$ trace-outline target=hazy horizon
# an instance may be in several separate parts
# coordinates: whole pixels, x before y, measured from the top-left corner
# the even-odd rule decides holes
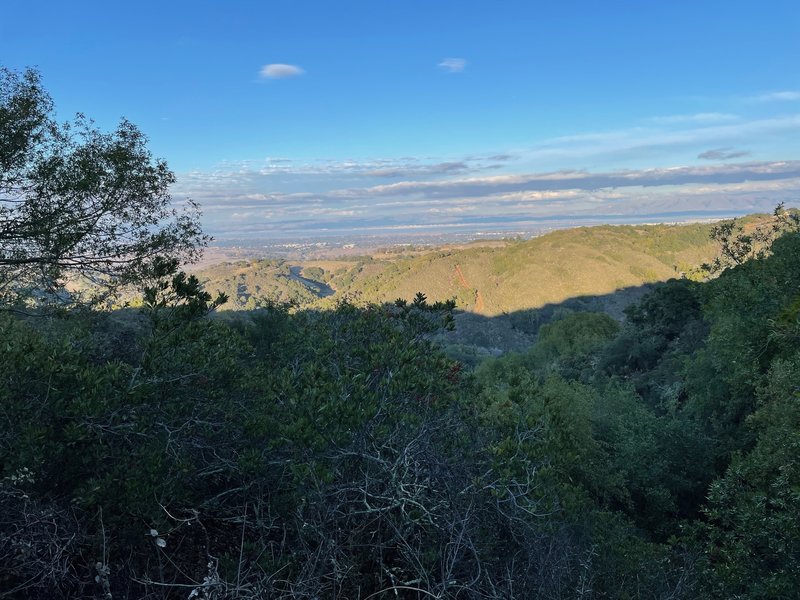
[[[360,248],[371,248],[396,245],[418,245],[435,246],[451,244],[510,239],[528,239],[557,230],[608,225],[650,225],[659,224],[678,225],[694,223],[713,222],[760,213],[771,213],[775,207],[770,205],[762,210],[673,212],[636,215],[556,215],[535,219],[503,221],[501,217],[488,222],[463,222],[444,227],[437,225],[370,227],[357,230],[330,228],[272,232],[268,236],[259,231],[243,230],[236,235],[214,237],[211,242],[211,248],[239,247],[253,249],[279,247],[290,245],[312,245],[316,243],[338,247],[350,245]]]

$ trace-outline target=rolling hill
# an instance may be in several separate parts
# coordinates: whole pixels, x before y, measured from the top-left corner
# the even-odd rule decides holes
[[[424,291],[432,301],[456,297],[459,308],[486,316],[491,316],[545,306],[581,296],[609,294],[615,291],[691,274],[692,270],[715,254],[716,246],[709,238],[710,224],[691,224],[685,225],[612,226],[587,227],[553,232],[527,241],[510,242],[504,247],[478,247],[459,250],[436,251],[414,258],[382,262],[376,265],[362,266],[351,282],[339,289],[363,300],[379,302],[411,297],[418,291]]]
[[[573,310],[603,311],[620,320],[626,306],[642,297],[655,283],[682,276],[693,277],[697,267],[715,256],[719,248],[710,238],[711,224],[671,225],[599,226],[556,231],[533,239],[474,244],[409,255],[384,253],[368,256],[298,262],[279,259],[244,260],[220,263],[197,271],[207,289],[224,291],[230,298],[226,310],[252,310],[273,302],[288,302],[300,307],[330,308],[344,297],[361,304],[391,302],[398,298],[411,299],[419,290],[425,293],[430,301],[457,299],[456,331],[441,333],[439,341],[448,348],[451,355],[470,363],[532,345],[540,325]]]
[[[363,302],[384,302],[402,298],[411,299],[417,291],[423,291],[431,301],[455,298],[459,309],[489,317],[537,308],[579,297],[604,295],[681,276],[690,276],[695,268],[715,255],[717,247],[709,238],[710,224],[682,225],[597,226],[557,231],[526,241],[506,241],[502,244],[479,245],[437,250],[411,257],[385,255],[296,263],[280,260],[246,260],[220,263],[200,270],[199,275],[209,289],[224,291],[231,299],[227,309],[253,308],[268,300],[323,306],[344,296]]]

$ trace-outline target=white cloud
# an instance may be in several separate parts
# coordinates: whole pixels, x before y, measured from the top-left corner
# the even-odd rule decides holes
[[[670,149],[689,148],[695,147],[697,151],[716,146],[750,145],[777,135],[789,140],[800,128],[800,112],[775,118],[698,123],[693,126],[674,129],[657,127],[623,129],[597,133],[558,137],[543,141],[520,154],[521,159],[531,162],[548,160],[556,158],[561,162],[583,160],[593,157],[636,157],[643,152],[666,151]]]
[[[437,65],[442,69],[452,73],[459,73],[464,71],[466,67],[467,63],[466,59],[462,58],[445,58]]]
[[[247,182],[240,181],[238,174],[220,188],[198,179],[173,191],[191,194],[195,199],[204,200],[206,212],[227,211],[243,214],[267,205],[274,209],[305,212],[312,210],[361,210],[370,206],[375,215],[383,214],[392,207],[418,212],[415,204],[433,206],[442,209],[469,198],[470,203],[490,199],[524,201],[551,201],[570,198],[574,194],[595,193],[599,190],[614,190],[695,186],[713,186],[759,182],[763,186],[770,182],[800,179],[800,161],[779,161],[640,169],[599,172],[568,171],[460,178],[443,181],[408,181],[365,187],[331,189],[317,193],[258,192],[258,188],[270,185],[268,179],[255,176]]]
[[[271,188],[269,181],[258,176],[243,182],[239,172],[232,174],[231,185],[209,190],[200,179],[193,181],[193,196],[204,201],[206,228],[220,239],[262,238],[287,239],[324,234],[411,232],[440,234],[442,230],[495,232],[537,230],[581,223],[668,221],[719,216],[723,211],[735,214],[771,210],[781,200],[791,204],[800,189],[800,160],[738,164],[672,167],[600,172],[568,171],[454,179],[446,182],[407,182],[360,188],[336,188],[318,193],[258,192],[259,187]]]
[[[752,101],[761,102],[788,101],[800,101],[800,91],[780,91],[776,92],[768,93],[751,98]]]
[[[722,147],[708,150],[699,154],[696,158],[706,160],[729,160],[748,156],[752,153],[748,151],[738,150],[731,147]]]
[[[751,180],[768,181],[800,178],[800,161],[781,161],[707,166],[686,166],[602,172],[568,171],[464,178],[445,181],[407,181],[370,187],[333,190],[324,195],[328,199],[347,199],[389,197],[413,197],[433,199],[464,198],[477,198],[510,193],[573,190],[587,191],[631,187],[650,187],[737,183]]]
[[[738,116],[732,114],[712,112],[702,113],[679,115],[673,115],[653,117],[649,120],[654,123],[661,124],[702,123],[709,123],[738,120]]]
[[[270,79],[279,79],[295,77],[305,74],[305,72],[302,68],[296,65],[277,63],[263,65],[259,73],[261,78]]]

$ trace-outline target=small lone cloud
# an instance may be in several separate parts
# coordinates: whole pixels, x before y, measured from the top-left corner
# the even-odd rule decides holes
[[[791,101],[800,101],[800,91],[779,91],[775,92],[763,94],[751,98],[752,101],[759,102]]]
[[[745,151],[738,151],[731,147],[725,147],[721,148],[713,149],[704,152],[698,155],[698,159],[711,160],[729,160],[749,156],[751,152]]]
[[[261,69],[259,74],[262,79],[280,79],[296,77],[304,74],[305,72],[302,68],[296,65],[277,63],[264,65]]]
[[[445,58],[439,64],[438,62],[438,67],[442,69],[451,73],[459,73],[464,71],[466,67],[467,63],[466,59],[460,58]]]

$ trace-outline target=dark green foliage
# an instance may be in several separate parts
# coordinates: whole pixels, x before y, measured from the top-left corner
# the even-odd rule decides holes
[[[800,426],[795,415],[800,393],[796,348],[800,329],[800,234],[784,234],[763,253],[703,285],[684,280],[667,282],[627,311],[628,319],[618,334],[599,335],[596,345],[574,345],[573,324],[579,339],[591,340],[592,320],[565,319],[542,328],[538,342],[528,353],[486,362],[477,373],[485,389],[514,399],[524,389],[543,399],[539,386],[548,384],[553,373],[585,386],[582,401],[571,399],[572,419],[588,420],[590,434],[578,444],[585,451],[601,452],[593,463],[586,454],[579,460],[591,469],[594,483],[572,472],[568,479],[571,484],[582,482],[583,497],[597,508],[627,515],[640,531],[674,557],[686,552],[699,578],[684,581],[690,597],[792,598],[798,586],[798,476],[795,457]],[[626,540],[607,554],[620,570],[633,541]]]
[[[157,256],[148,266],[145,272],[145,276],[150,284],[143,288],[143,304],[148,313],[158,321],[191,321],[208,314],[228,301],[228,296],[218,291],[217,298],[212,298],[211,294],[205,291],[196,277],[178,270],[179,265],[176,260],[168,260]]]
[[[103,587],[92,583],[97,561],[115,593],[139,595],[157,589],[146,581],[201,587],[212,560],[214,573],[233,586],[241,557],[253,562],[247,584],[289,596],[297,584],[326,595],[332,563],[315,555],[318,540],[327,540],[349,589],[377,589],[420,569],[414,549],[392,533],[399,526],[431,551],[423,567],[437,572],[451,533],[438,519],[470,515],[469,505],[455,499],[480,471],[480,457],[464,460],[475,448],[467,443],[471,428],[459,400],[460,369],[423,340],[452,306],[378,307],[359,309],[344,303],[331,313],[289,313],[279,305],[256,313],[254,323],[233,328],[201,317],[217,304],[192,278],[174,272],[173,265],[160,262],[151,273],[156,282],[145,291],[147,320],[138,320],[135,352],[97,358],[89,338],[94,322],[76,314],[64,321],[26,322],[1,314],[4,339],[0,399],[6,409],[0,430],[0,502],[9,516],[4,522],[0,579],[7,590],[17,585],[29,595],[93,595]],[[44,510],[66,537],[47,537],[23,523]],[[364,513],[361,494],[347,488],[372,471],[374,513]],[[376,518],[385,529],[385,559],[374,553]],[[55,552],[62,556],[54,567],[43,560]],[[401,473],[410,478],[401,488],[394,488]],[[281,571],[285,579],[269,582],[274,571]],[[340,526],[327,529],[340,513]],[[399,500],[409,508],[397,511]]]
[[[706,514],[709,519],[708,532],[709,539],[707,571],[710,577],[709,590],[713,596],[721,598],[789,598],[795,594],[800,583],[800,473],[797,457],[800,449],[800,354],[795,354],[792,358],[775,362],[769,373],[769,382],[759,393],[760,407],[747,422],[757,435],[755,446],[749,453],[736,455],[724,476],[712,485]]]
[[[79,315],[44,325],[3,316],[5,351],[0,396],[8,410],[2,429],[0,455],[7,540],[0,576],[7,589],[21,584],[29,596],[92,596],[107,586],[116,594],[138,596],[161,589],[179,597],[187,584],[202,591],[249,588],[273,597],[298,597],[298,588],[317,596],[353,597],[407,583],[443,597],[507,597],[512,593],[558,598],[577,588],[617,591],[620,568],[632,579],[622,586],[630,598],[644,581],[632,559],[625,567],[609,559],[622,539],[648,555],[653,575],[669,588],[671,575],[659,569],[665,550],[639,539],[632,524],[603,507],[624,497],[621,479],[603,467],[609,455],[592,433],[598,395],[588,387],[554,376],[540,383],[529,379],[498,395],[474,389],[469,378],[425,339],[451,305],[359,308],[344,303],[332,312],[290,312],[278,306],[255,313],[253,324],[228,325],[199,317],[212,301],[194,283],[165,269],[145,311],[152,318],[132,321],[136,351],[97,358],[90,333],[98,324]],[[47,536],[32,528],[14,530],[19,521],[47,511],[65,537]],[[56,549],[62,558],[56,568],[43,560]],[[595,328],[607,336],[611,329],[599,316]],[[568,348],[587,348],[576,335]],[[23,559],[17,554],[20,544],[31,548]]]
[[[562,367],[569,361],[577,361],[590,355],[604,345],[617,334],[619,327],[616,321],[607,315],[600,313],[572,313],[553,323],[545,325],[540,329],[537,342],[529,355],[529,360],[540,368],[549,362],[558,361]]]
[[[669,411],[683,399],[685,386],[681,374],[684,357],[701,348],[708,331],[708,326],[703,314],[699,284],[686,280],[670,280],[653,291],[639,303],[626,309],[627,320],[619,335],[603,351],[599,360],[599,368],[608,375],[624,378],[633,384],[638,393],[656,410]]]

